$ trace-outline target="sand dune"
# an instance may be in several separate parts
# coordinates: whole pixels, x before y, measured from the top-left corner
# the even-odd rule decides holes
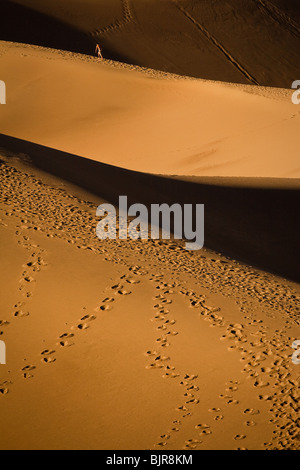
[[[170,72],[216,80],[284,87],[289,87],[299,74],[300,20],[299,3],[295,0],[287,2],[280,0],[232,0],[225,2],[221,0],[164,0],[160,1],[148,0],[90,0],[86,1],[72,0],[18,0],[7,1],[5,22],[1,28],[2,39],[33,43],[63,49],[82,51],[88,54],[93,54],[93,43],[100,42],[104,46],[106,57]],[[7,17],[12,27],[7,27]],[[53,20],[57,21],[58,29],[54,25]],[[25,25],[32,24],[30,29]],[[67,27],[64,33],[63,24]]]
[[[2,133],[117,166],[134,170],[164,174],[214,176],[300,177],[298,133],[300,115],[298,109],[291,101],[291,92],[250,87],[241,88],[213,82],[185,80],[140,71],[130,68],[115,67],[109,62],[99,63],[96,59],[28,46],[2,42],[0,62],[3,71],[2,78],[7,84],[7,106],[1,111],[0,124]]]
[[[0,449],[208,450],[255,449],[299,450],[299,364],[292,362],[295,340],[299,340],[299,132],[300,110],[291,101],[291,82],[299,78],[299,1],[267,0],[84,0],[6,0],[1,6],[0,79],[6,82],[6,105],[0,107],[0,223],[1,257],[0,284],[0,339],[6,346],[7,364],[0,364]],[[121,194],[127,194],[130,203],[205,203],[205,249],[189,253],[182,240],[99,240],[96,235],[96,207],[107,200],[116,205]],[[103,45],[105,61],[92,57],[96,41]]]
[[[154,450],[245,449],[299,449],[299,430],[296,424],[299,393],[299,371],[291,360],[291,344],[299,331],[299,286],[261,272],[205,250],[191,255],[175,242],[129,242],[108,241],[101,243],[95,237],[95,209],[100,200],[15,160],[1,157],[0,227],[2,268],[0,275],[1,306],[0,329],[8,350],[8,365],[1,367],[0,397],[1,417],[0,449],[150,449]]]

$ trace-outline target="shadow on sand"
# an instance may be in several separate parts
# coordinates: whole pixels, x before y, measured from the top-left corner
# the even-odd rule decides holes
[[[110,46],[104,38],[96,39],[89,34],[83,32],[57,19],[16,3],[12,0],[6,0],[5,4],[1,4],[0,27],[0,39],[2,40],[35,45],[50,48],[95,56],[95,43],[101,40],[101,45],[105,47],[105,58],[120,61],[126,61],[126,59]]]
[[[25,154],[34,166],[75,184],[118,206],[119,195],[127,195],[130,204],[137,202],[147,205],[158,203],[205,204],[205,246],[239,260],[275,273],[299,282],[300,278],[299,221],[300,189],[286,188],[268,184],[264,185],[262,180],[257,184],[253,181],[249,185],[249,179],[240,179],[237,186],[235,178],[227,179],[226,184],[220,184],[220,179],[208,179],[186,180],[136,172],[108,165],[36,144],[0,134],[0,146],[6,154]]]

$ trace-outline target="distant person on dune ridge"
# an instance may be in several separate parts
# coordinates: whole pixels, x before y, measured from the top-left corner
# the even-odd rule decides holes
[[[95,53],[99,56],[97,57],[103,59],[102,50],[102,49],[98,43],[96,46]]]

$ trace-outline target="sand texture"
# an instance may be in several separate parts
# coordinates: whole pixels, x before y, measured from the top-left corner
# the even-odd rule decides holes
[[[6,364],[0,364],[0,449],[147,450],[300,450],[299,411],[300,365],[292,361],[294,341],[300,340],[299,234],[300,178],[299,141],[300,107],[292,103],[291,83],[300,77],[300,11],[298,1],[268,0],[7,0],[1,5],[0,30],[0,80],[6,83],[6,105],[0,105],[0,340],[6,344]],[[205,204],[205,247],[198,251],[186,251],[184,240],[98,240],[96,208],[105,201],[117,207],[120,195],[127,195],[130,204]],[[96,43],[103,47],[104,60],[94,57]]]

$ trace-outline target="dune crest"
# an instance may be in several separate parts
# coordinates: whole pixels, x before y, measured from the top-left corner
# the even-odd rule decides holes
[[[298,133],[300,112],[291,100],[292,92],[268,89],[262,94],[261,88],[232,86],[222,83],[191,80],[178,80],[171,76],[116,66],[116,64],[95,59],[31,46],[2,42],[0,62],[4,81],[10,86],[7,92],[7,105],[1,111],[0,124],[2,133],[128,169],[161,174],[216,176],[281,177],[300,178]],[[28,113],[31,119],[23,119]]]

